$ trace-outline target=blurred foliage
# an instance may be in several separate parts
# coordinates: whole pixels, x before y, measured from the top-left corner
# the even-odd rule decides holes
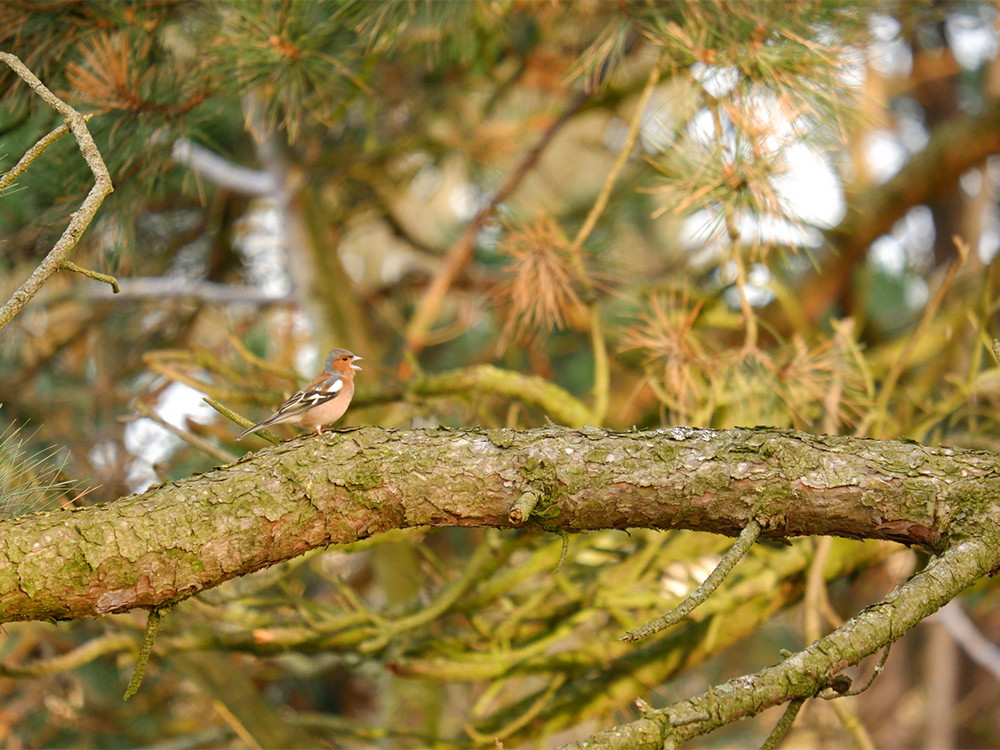
[[[997,319],[997,156],[970,173],[937,175],[957,196],[964,255],[941,230],[947,210],[925,195],[857,266],[819,318],[805,315],[801,289],[838,257],[834,228],[878,182],[882,142],[902,162],[933,139],[942,118],[973,117],[996,97],[996,8],[985,3],[695,2],[385,1],[100,2],[7,0],[0,9],[0,48],[16,53],[55,92],[86,113],[117,188],[73,259],[123,281],[120,299],[81,277],[59,274],[0,337],[0,422],[30,426],[31,444],[3,431],[0,468],[48,503],[69,500],[60,482],[73,481],[75,502],[107,502],[148,485],[205,470],[237,450],[236,428],[199,404],[201,394],[260,418],[333,346],[346,346],[366,357],[348,424],[533,426],[558,410],[496,387],[429,386],[434,375],[485,363],[540,377],[562,389],[559,414],[607,413],[605,427],[772,425],[997,449],[1000,372],[989,350]],[[774,660],[778,649],[802,645],[799,603],[814,565],[829,584],[826,624],[877,598],[912,570],[914,556],[891,546],[843,541],[816,557],[812,540],[755,548],[730,581],[683,625],[633,647],[617,640],[621,633],[667,610],[702,580],[728,542],[704,535],[604,532],[564,540],[517,533],[440,530],[392,533],[348,548],[310,555],[208,591],[166,615],[145,682],[135,698],[121,702],[143,626],[137,613],[91,623],[6,625],[0,646],[1,741],[12,746],[386,746],[555,745],[635,715],[635,697],[658,705]],[[70,141],[52,147],[0,200],[0,289],[5,299],[44,255],[88,188],[88,173]],[[897,701],[927,701],[910,670],[920,647],[906,639],[858,711],[879,747],[911,747],[923,734],[921,711],[887,719]],[[59,122],[6,70],[0,78],[4,168]],[[963,747],[1000,745],[996,688],[969,668],[960,687],[963,703],[922,713],[955,711]],[[184,142],[269,179],[270,190],[245,189],[178,155]],[[816,746],[843,747],[847,731],[816,711],[798,720]],[[995,585],[976,591],[974,617],[996,641]],[[746,747],[768,733],[755,722],[718,741]],[[434,324],[421,343],[406,332],[418,310],[429,309]],[[638,136],[631,158],[614,168],[630,129]],[[136,417],[138,403],[183,437]],[[446,292],[434,303],[428,291],[441,278]],[[462,234],[481,211],[465,254]]]
[[[61,499],[73,501],[68,495],[74,482],[62,476],[60,464],[53,448],[37,450],[31,445],[31,436],[22,437],[20,428],[8,423],[0,433],[0,518],[9,518],[34,512],[56,509]]]

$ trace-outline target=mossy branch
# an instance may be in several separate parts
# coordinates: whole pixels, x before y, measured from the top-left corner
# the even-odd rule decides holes
[[[136,694],[140,686],[150,659],[155,641],[160,628],[163,609],[154,607],[148,614],[142,643],[139,650],[132,677],[123,696],[123,700],[128,700]]]
[[[951,547],[906,583],[825,637],[776,665],[713,687],[699,695],[656,711],[646,713],[642,719],[565,746],[567,750],[627,748],[631,750],[659,750],[668,742],[676,745],[739,719],[755,715],[767,708],[787,702],[816,696],[833,682],[849,666],[857,664],[886,645],[897,640],[922,620],[962,592],[975,581],[989,574],[997,562],[996,538],[991,537],[967,541]]]
[[[587,740],[589,747],[658,747],[692,738],[775,705],[846,687],[842,671],[885,646],[1000,565],[1000,456],[992,453],[759,428],[715,431],[684,428],[623,433],[552,426],[533,430],[394,430],[361,428],[299,438],[259,452],[226,467],[101,506],[39,514],[0,522],[0,622],[30,619],[68,619],[170,605],[224,581],[331,544],[354,542],[391,529],[426,526],[511,528],[510,509],[525,488],[521,475],[543,471],[546,490],[520,528],[562,532],[640,527],[695,529],[736,536],[756,519],[764,537],[779,538],[807,534],[898,540],[940,551],[927,568],[889,596],[806,649],[770,667]],[[354,645],[380,650],[392,636],[429,617],[420,613],[392,621],[352,612]],[[467,572],[442,592],[431,613],[444,613],[483,572],[503,563],[484,546]],[[524,718],[550,697],[534,695],[496,726],[516,736]],[[553,701],[574,683],[549,682]],[[492,732],[493,723],[473,731]]]
[[[354,542],[389,529],[422,526],[511,528],[510,509],[524,488],[518,474],[544,466],[547,491],[521,528],[574,532],[612,528],[694,529],[735,536],[755,517],[771,539],[811,534],[894,540],[943,550],[955,539],[982,537],[1000,525],[994,499],[1000,492],[1000,458],[992,453],[934,448],[911,443],[816,436],[774,429],[710,431],[685,428],[624,433],[551,427],[532,430],[391,430],[368,427],[298,438],[258,452],[231,465],[101,506],[39,514],[0,522],[0,621],[87,617],[170,604],[230,579],[330,544]]]

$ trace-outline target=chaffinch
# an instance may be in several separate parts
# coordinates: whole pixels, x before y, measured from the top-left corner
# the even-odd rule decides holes
[[[363,358],[343,349],[334,349],[327,356],[323,370],[308,385],[281,404],[272,416],[236,435],[236,441],[267,426],[282,423],[288,423],[316,430],[321,435],[323,426],[335,422],[346,412],[354,393],[354,372],[363,369],[353,363]]]

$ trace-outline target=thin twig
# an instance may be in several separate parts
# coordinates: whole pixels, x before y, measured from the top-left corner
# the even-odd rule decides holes
[[[219,699],[213,700],[213,707],[222,719],[229,727],[247,746],[253,750],[264,750],[264,748],[255,738],[244,725],[228,707]]]
[[[61,264],[61,268],[80,274],[92,279],[108,284],[111,288],[113,294],[117,294],[121,291],[117,279],[113,276],[82,267],[68,260],[63,260]]]
[[[805,643],[811,643],[821,638],[821,615],[825,615],[826,619],[836,628],[844,623],[835,613],[830,603],[823,573],[832,545],[833,537],[823,536],[816,542],[812,559],[807,576],[806,589],[804,599],[804,622],[803,629]],[[876,750],[866,728],[858,718],[851,703],[833,702],[828,704],[833,710],[844,729],[850,736],[859,750]],[[837,336],[841,334],[838,328]]]
[[[642,118],[652,94],[660,79],[662,67],[668,55],[663,52],[651,69],[636,106],[625,141],[614,164],[603,183],[601,191],[592,205],[588,214],[570,246],[570,251],[574,256],[578,256],[585,241],[591,234],[608,203],[615,184],[620,174],[631,155],[637,141],[642,123]]]
[[[844,392],[846,366],[845,361],[845,355],[850,347],[849,341],[853,334],[854,322],[850,317],[839,321],[838,325],[834,326],[834,342],[835,362],[832,374],[831,383],[823,400],[823,422],[822,429],[825,434],[836,434],[839,426],[841,408]]]
[[[736,269],[736,279],[735,284],[739,297],[741,312],[744,320],[745,332],[743,350],[746,355],[756,350],[758,336],[758,328],[752,305],[746,292],[747,282],[747,273],[741,248],[742,235],[737,225],[731,205],[723,200],[722,209],[726,228],[730,244],[732,261]],[[725,150],[724,130],[718,100],[705,94],[713,120],[717,147],[720,152]]]
[[[835,629],[843,624],[843,620],[836,614],[829,600],[824,574],[824,570],[834,538],[827,536],[823,536],[817,540],[814,546],[813,558],[808,569],[804,599],[804,622],[803,629],[805,643],[811,643],[822,637],[821,616],[822,614]]]
[[[554,676],[544,691],[540,692],[526,711],[498,730],[491,730],[488,734],[480,732],[473,727],[471,723],[467,723],[463,728],[474,741],[481,743],[495,743],[510,736],[533,720],[549,702],[558,690],[568,679],[566,673],[561,673]]]
[[[380,626],[380,633],[356,647],[360,653],[369,653],[383,649],[393,636],[427,623],[435,619],[451,609],[461,596],[487,577],[496,567],[500,566],[506,557],[497,554],[492,544],[485,542],[479,544],[458,578],[448,584],[434,600],[413,614],[394,620],[386,620]]]
[[[927,621],[941,623],[955,642],[960,646],[967,656],[992,674],[995,680],[1000,681],[1000,648],[984,636],[976,624],[962,608],[957,598],[929,617]]]
[[[747,552],[761,534],[762,526],[756,519],[750,518],[736,542],[724,556],[713,571],[697,589],[679,605],[662,616],[624,634],[620,640],[627,642],[633,642],[647,637],[663,630],[679,622],[707,599],[723,582],[738,562]]]
[[[581,401],[560,386],[537,376],[523,374],[489,365],[479,365],[461,369],[435,373],[412,379],[407,386],[408,394],[424,397],[467,393],[496,395],[543,410],[553,422],[573,427],[581,427],[586,424],[599,424],[595,414]]]
[[[784,713],[777,723],[768,737],[762,745],[760,750],[775,750],[780,742],[785,736],[791,727],[794,720],[806,700],[803,698],[797,698],[790,701]]]
[[[883,670],[889,656],[892,644],[890,642],[885,645],[880,658],[868,680],[859,688],[843,692],[835,692],[821,695],[826,700],[833,700],[846,697],[851,697],[859,695],[869,689],[877,677]]]
[[[253,426],[255,423],[239,415],[226,407],[220,402],[208,397],[204,397],[203,400],[214,409],[227,418],[244,428],[248,428]],[[277,445],[280,441],[274,434],[267,430],[259,430],[255,434]],[[228,462],[233,459],[227,459]]]
[[[829,704],[847,733],[853,740],[858,750],[876,750],[876,747],[867,729],[858,717],[851,703],[835,701]]]
[[[151,609],[148,614],[145,630],[132,677],[122,699],[127,700],[136,694],[144,676],[156,637],[159,631],[161,620],[161,613],[167,611],[169,607]]]
[[[119,300],[153,298],[158,301],[169,299],[193,299],[202,302],[224,304],[251,304],[259,306],[272,305],[291,305],[295,301],[291,294],[275,295],[255,286],[215,282],[179,277],[134,277],[121,280]],[[90,297],[103,298],[109,297],[109,291],[102,287],[88,293]]]
[[[171,155],[174,161],[191,168],[195,173],[208,179],[218,186],[232,190],[242,195],[267,196],[277,191],[278,187],[274,175],[265,170],[258,170],[236,165],[201,145],[182,137],[174,142]]]
[[[803,600],[803,633],[805,643],[811,643],[821,638],[820,611],[819,601],[825,592],[825,582],[823,574],[823,570],[832,542],[832,537],[825,536],[820,538],[814,543],[813,554],[810,562],[806,579],[806,585]]]
[[[290,380],[294,383],[297,377],[294,372],[290,372],[287,368],[277,365],[270,361],[262,358],[250,350],[236,334],[230,333],[227,337],[228,341],[242,360],[257,369],[282,378]]]
[[[593,387],[594,401],[592,409],[595,417],[595,426],[604,425],[610,402],[610,386],[611,380],[607,341],[603,331],[603,323],[595,301],[591,300],[588,304],[590,308],[589,318],[591,335],[591,341],[594,359],[594,383]]]

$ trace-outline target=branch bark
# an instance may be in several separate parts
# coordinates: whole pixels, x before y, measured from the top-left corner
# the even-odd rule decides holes
[[[533,430],[390,430],[370,427],[299,438],[248,456],[233,464],[103,506],[38,514],[0,522],[0,622],[35,619],[71,619],[171,604],[233,578],[330,544],[352,542],[389,529],[419,526],[483,526],[511,528],[510,509],[526,490],[541,498],[521,527],[565,532],[634,527],[694,529],[736,536],[752,516],[763,526],[763,537],[779,538],[811,534],[894,540],[943,550],[964,539],[994,540],[987,570],[1000,564],[1000,505],[1000,456],[984,452],[938,448],[905,442],[817,436],[776,429],[698,430],[687,428],[622,433],[551,426]]]

